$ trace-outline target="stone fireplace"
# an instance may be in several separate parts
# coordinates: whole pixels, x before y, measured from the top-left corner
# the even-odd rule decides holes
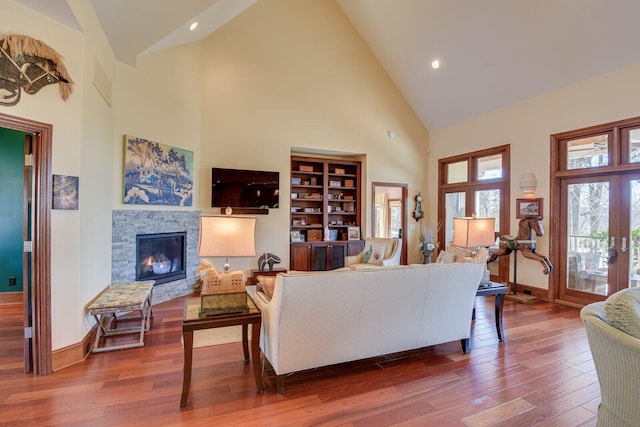
[[[197,252],[199,233],[200,211],[114,210],[112,214],[112,282],[119,282],[139,280],[158,280],[153,292],[153,300],[154,304],[189,294],[193,291],[197,279],[196,270],[199,263]],[[164,256],[158,254],[151,248],[152,252],[143,262],[141,267],[138,255],[139,236],[147,236],[152,240],[173,236],[173,232],[183,236],[182,250],[184,251],[180,278],[177,272],[180,262],[175,263],[175,248],[168,249]],[[163,261],[156,261],[155,273],[153,263],[145,268],[144,263],[150,262],[149,256],[154,257]],[[173,246],[180,245],[179,240],[169,237],[165,242]],[[140,274],[141,269],[145,271],[142,278]],[[160,279],[150,277],[161,275]]]
[[[156,280],[156,285],[185,278],[186,264],[185,266],[186,254],[186,232],[142,234],[136,236],[136,280]]]

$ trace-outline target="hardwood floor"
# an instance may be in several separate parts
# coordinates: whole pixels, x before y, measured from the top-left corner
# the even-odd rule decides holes
[[[535,426],[595,426],[599,387],[585,332],[577,309],[546,303],[521,304],[505,300],[504,321],[506,341],[498,344],[494,323],[492,296],[478,298],[476,319],[473,326],[471,354],[462,354],[459,342],[296,374],[287,379],[285,396],[277,396],[275,387],[257,395],[250,366],[244,362],[240,342],[195,349],[192,385],[187,408],[179,408],[182,380],[183,354],[181,344],[182,299],[155,305],[152,330],[146,334],[144,347],[91,355],[85,362],[46,376],[37,377],[22,372],[21,305],[0,305],[0,426],[223,426],[246,425],[311,426]]]

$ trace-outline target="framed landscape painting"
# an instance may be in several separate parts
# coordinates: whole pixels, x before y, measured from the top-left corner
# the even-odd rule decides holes
[[[192,206],[194,153],[191,151],[132,136],[124,135],[124,183],[123,200],[124,204],[159,205],[172,206]]]
[[[543,198],[534,198],[532,199],[516,199],[516,218],[522,219],[528,216],[537,216],[542,217],[543,209]]]

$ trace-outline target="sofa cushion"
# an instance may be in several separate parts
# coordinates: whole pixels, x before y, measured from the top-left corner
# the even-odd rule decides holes
[[[383,261],[386,245],[387,244],[381,243],[370,243],[368,248],[365,248],[365,250],[362,261],[364,263],[379,265]]]
[[[348,267],[351,270],[357,271],[362,270],[372,270],[379,269],[381,266],[371,264],[367,263],[359,263],[357,264],[353,264]]]
[[[617,292],[610,296],[605,302],[604,306],[605,318],[608,324],[631,335],[636,338],[640,339],[640,288],[629,288]]]
[[[258,289],[262,291],[266,295],[269,300],[272,298],[273,292],[275,286],[276,276],[271,276],[257,275],[258,285]]]

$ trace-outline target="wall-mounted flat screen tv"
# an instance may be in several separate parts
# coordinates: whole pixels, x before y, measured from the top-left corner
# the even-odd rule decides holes
[[[227,207],[236,208],[264,209],[279,208],[279,172],[217,168],[212,168],[212,207],[227,208]]]

